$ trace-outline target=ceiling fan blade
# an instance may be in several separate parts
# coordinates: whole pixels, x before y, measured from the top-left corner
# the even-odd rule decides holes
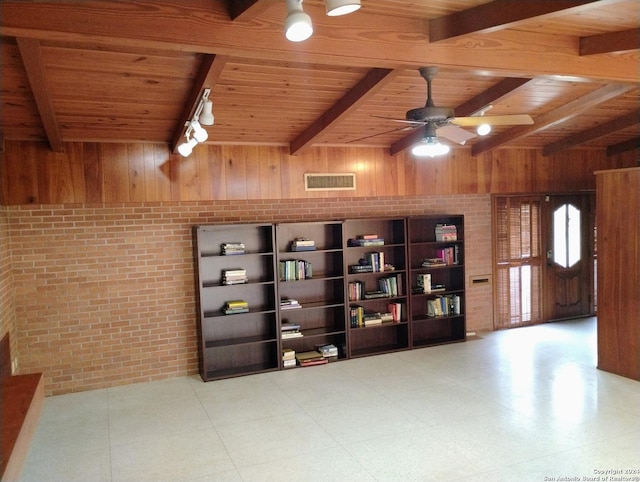
[[[516,115],[508,115],[486,116],[456,117],[450,120],[452,123],[460,126],[477,126],[483,124],[487,124],[496,126],[503,125],[525,125],[534,123],[533,119],[528,114],[520,114]]]
[[[454,142],[458,143],[462,145],[466,143],[466,141],[477,136],[473,133],[454,125],[448,124],[436,129],[437,135],[444,137]]]
[[[349,144],[357,142],[378,136],[379,136],[396,132],[412,130],[415,128],[411,126],[406,126],[404,127],[398,128],[387,131],[374,134],[356,139],[349,141],[347,141],[347,144]]]

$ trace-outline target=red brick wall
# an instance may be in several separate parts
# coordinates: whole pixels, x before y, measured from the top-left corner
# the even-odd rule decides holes
[[[19,206],[5,208],[12,247],[14,293],[20,363],[22,373],[44,371],[48,395],[71,392],[197,373],[197,343],[191,229],[193,224],[247,222],[264,222],[440,213],[466,214],[467,275],[491,273],[490,195],[462,195],[440,197],[329,198],[312,200],[185,202],[146,204],[91,204]],[[468,291],[469,330],[492,329],[492,305],[491,290],[472,288]]]

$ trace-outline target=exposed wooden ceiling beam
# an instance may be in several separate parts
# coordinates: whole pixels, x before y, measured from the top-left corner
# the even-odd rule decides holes
[[[518,2],[511,0],[494,0],[494,1],[441,17],[429,20],[429,39],[431,43],[473,33],[484,32],[484,33],[512,27],[519,22],[530,20],[536,17],[544,17],[548,18],[563,13],[568,9],[580,7],[596,2],[600,4],[600,0],[539,0],[524,2]]]
[[[609,146],[607,149],[607,156],[610,156],[636,149],[640,149],[640,137],[636,137],[629,140]]]
[[[567,137],[558,141],[548,144],[543,149],[543,155],[548,156],[558,152],[584,143],[604,136],[620,130],[628,128],[640,123],[640,109],[626,115],[610,121],[605,124],[594,127]]]
[[[222,72],[227,61],[227,56],[223,55],[217,55],[205,54],[203,58],[201,67],[195,80],[183,111],[181,115],[170,146],[172,152],[176,152],[177,147],[183,140],[186,130],[185,124],[191,120],[199,104],[204,89],[207,88],[213,89]]]
[[[430,65],[454,69],[475,70],[499,77],[556,75],[562,65],[562,75],[617,82],[638,82],[640,78],[637,59],[633,56],[584,56],[576,63],[577,52],[576,39],[539,32],[502,30],[491,35],[491,42],[487,42],[484,34],[478,42],[459,41],[430,44],[423,20],[419,18],[393,18],[393,30],[403,34],[389,37],[388,17],[365,13],[348,16],[349,28],[331,28],[329,35],[307,42],[293,44],[287,41],[280,28],[274,30],[271,16],[267,22],[236,22],[230,20],[226,3],[209,0],[192,0],[180,3],[143,0],[128,2],[85,1],[81,2],[28,2],[12,0],[2,0],[2,14],[0,18],[0,35],[35,38],[48,41],[78,43],[89,41],[104,48],[139,48],[228,55],[236,57],[280,61],[300,61],[349,67],[414,68]],[[497,51],[511,52],[515,43],[519,46],[517,55],[496,55]],[[611,0],[598,0],[598,4],[608,5]],[[324,18],[317,23],[329,21]]]
[[[522,137],[527,136],[558,124],[579,115],[586,110],[594,106],[625,93],[635,87],[630,85],[620,85],[612,84],[600,88],[582,97],[568,103],[559,108],[539,116],[534,119],[534,124],[514,127],[504,132],[477,143],[472,148],[472,155],[475,156],[499,147]]]
[[[235,21],[249,21],[254,19],[275,3],[275,0],[227,0],[227,6],[231,19]]]
[[[296,155],[303,149],[309,146],[315,142],[345,116],[364,102],[387,83],[397,76],[399,72],[395,70],[389,69],[373,68],[362,79],[339,100],[326,111],[315,121],[294,139],[290,144],[290,151],[291,155]]]
[[[488,105],[505,98],[514,93],[522,86],[531,81],[531,79],[525,78],[506,78],[479,94],[454,109],[457,116],[462,117],[472,115]],[[423,129],[417,129],[395,142],[390,147],[390,154],[395,155],[410,147],[421,140],[423,136]]]
[[[55,152],[62,152],[64,149],[62,138],[53,105],[53,98],[48,83],[39,40],[28,38],[16,38],[18,47],[41,119],[51,150]]]
[[[619,52],[631,50],[635,50],[640,48],[640,29],[629,29],[629,30],[607,33],[580,38],[579,50],[580,56],[613,52]]]

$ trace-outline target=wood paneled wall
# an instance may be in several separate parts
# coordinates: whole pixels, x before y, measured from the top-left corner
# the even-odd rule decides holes
[[[636,166],[635,151],[608,158],[602,149],[571,150],[549,157],[543,157],[540,151],[527,149],[502,149],[473,158],[467,148],[453,149],[450,155],[440,158],[415,158],[407,153],[392,157],[384,149],[332,147],[315,148],[300,156],[290,156],[285,146],[234,146],[200,145],[188,159],[172,153],[165,144],[66,143],[64,153],[52,153],[45,143],[7,141],[1,164],[2,205],[85,203],[102,203],[313,198],[508,193],[556,192],[595,189],[594,170]],[[305,172],[356,172],[357,191],[305,192],[303,178]]]

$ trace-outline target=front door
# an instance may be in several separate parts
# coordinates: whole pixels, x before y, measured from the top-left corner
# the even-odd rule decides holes
[[[591,221],[589,195],[585,194],[574,195],[552,195],[545,198],[545,222],[547,229],[546,244],[546,267],[544,279],[544,304],[545,320],[553,320],[589,316],[591,311],[590,296],[592,290],[591,275],[592,257],[590,243]]]

